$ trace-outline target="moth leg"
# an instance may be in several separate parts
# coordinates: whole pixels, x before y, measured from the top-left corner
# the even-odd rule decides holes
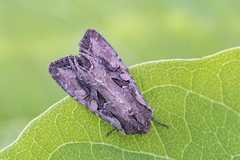
[[[166,127],[168,128],[170,127],[165,124],[158,121],[153,118],[155,117],[152,117],[151,120]]]
[[[111,133],[116,130],[115,127],[114,129],[107,133],[106,137]]]

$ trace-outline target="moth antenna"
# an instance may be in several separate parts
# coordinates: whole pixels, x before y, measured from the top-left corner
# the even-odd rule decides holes
[[[166,127],[168,128],[170,127],[165,124],[158,121],[153,118],[155,117],[152,117],[151,120]]]
[[[106,137],[111,133],[116,130],[115,127],[114,129],[107,133]]]

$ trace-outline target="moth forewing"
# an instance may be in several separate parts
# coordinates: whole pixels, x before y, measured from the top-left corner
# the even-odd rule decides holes
[[[153,118],[152,110],[147,104],[131,75],[126,67],[113,49],[103,37],[99,33],[89,28],[84,35],[83,39],[79,42],[80,49],[79,51],[80,57],[74,56],[69,56],[53,62],[49,66],[49,72],[53,78],[67,93],[92,112],[113,126],[117,130],[126,135],[139,134],[147,134],[150,130],[150,121],[153,120],[160,124],[165,125],[157,121]]]

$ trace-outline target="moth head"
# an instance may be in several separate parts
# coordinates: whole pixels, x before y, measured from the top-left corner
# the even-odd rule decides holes
[[[150,130],[150,124],[152,113],[152,111],[147,108],[143,105],[142,104],[138,104],[138,105],[132,108],[129,114],[129,117],[130,123],[135,129],[135,133],[130,133],[133,134],[147,134]]]

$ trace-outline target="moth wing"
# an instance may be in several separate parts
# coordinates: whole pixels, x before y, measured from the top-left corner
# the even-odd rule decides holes
[[[123,63],[118,55],[108,42],[96,31],[92,29],[88,29],[85,33],[82,39],[79,44],[80,49],[79,52],[80,55],[84,55],[88,54],[94,57],[98,57],[102,60],[98,62],[102,65],[107,67],[107,68],[111,71],[107,73],[110,73],[112,77],[115,82],[116,83],[122,87],[124,86],[128,86],[124,89],[127,90],[138,100],[138,102],[144,105],[149,109],[151,109],[147,104],[140,91],[128,70],[128,69]],[[117,73],[117,75],[115,74],[113,73]],[[111,73],[112,70],[112,75]]]
[[[117,69],[121,63],[123,64],[117,54],[111,46],[97,31],[90,29],[88,29],[85,33],[82,39],[79,44],[80,50],[79,49],[79,54],[82,55],[86,53],[92,56],[97,57],[101,60],[100,64],[101,63],[108,67],[108,69],[112,70],[113,71]]]
[[[103,71],[107,74],[103,79],[109,83],[105,85],[108,88],[105,90],[112,91],[102,95],[105,97],[111,97],[110,103],[113,103],[110,105],[114,106],[114,110],[110,110],[113,115],[123,124],[126,120],[125,127],[129,122],[129,115],[122,113],[128,113],[132,112],[133,116],[137,121],[133,120],[132,125],[136,128],[140,128],[134,125],[140,123],[144,126],[149,127],[152,115],[152,111],[150,107],[146,102],[132,77],[127,68],[123,63],[117,54],[107,41],[96,31],[91,29],[88,29],[79,44],[80,48],[79,53],[80,55],[85,56],[94,61],[93,64],[101,66],[106,71]],[[134,128],[132,132],[127,133],[128,131],[124,132],[127,134],[134,134]],[[114,100],[119,100],[120,104],[114,103]],[[115,86],[111,84],[112,80],[115,84]],[[121,87],[121,90],[118,90],[117,86]],[[92,74],[96,73],[95,70]],[[146,130],[148,131],[148,127]]]
[[[88,105],[84,99],[89,96],[90,96],[90,87],[86,80],[84,83],[84,77],[77,76],[76,69],[71,63],[73,63],[70,61],[74,59],[79,59],[79,57],[73,56],[66,56],[68,57],[61,58],[61,59],[54,62],[51,62],[49,66],[48,67],[49,72],[52,77],[62,88],[64,90],[72,97],[82,104],[84,106]]]
[[[79,57],[75,56],[68,56],[54,62],[51,62],[49,66],[48,65],[49,72],[50,74],[53,78],[62,88],[64,90],[72,97],[75,99],[85,107],[98,116],[112,125],[117,128],[121,128],[121,125],[118,120],[113,117],[110,116],[108,112],[104,109],[104,103],[105,105],[104,99],[98,91],[97,87],[92,86],[92,84],[96,83],[96,79],[92,76],[90,71],[91,65],[90,61],[83,56]]]

